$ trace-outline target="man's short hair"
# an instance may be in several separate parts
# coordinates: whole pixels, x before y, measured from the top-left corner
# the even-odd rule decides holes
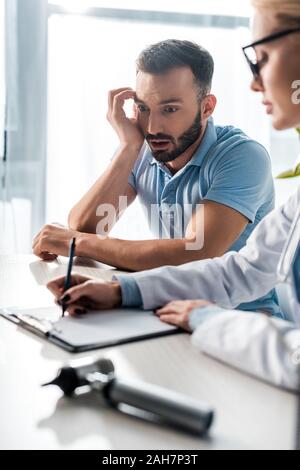
[[[212,84],[212,80],[214,69],[214,62],[210,53],[198,44],[185,40],[168,39],[149,46],[141,52],[136,62],[137,66],[137,73],[140,71],[151,74],[160,75],[165,73],[175,68],[182,67],[189,67],[192,71],[195,77],[195,81],[199,88],[199,98],[201,98],[210,92]]]

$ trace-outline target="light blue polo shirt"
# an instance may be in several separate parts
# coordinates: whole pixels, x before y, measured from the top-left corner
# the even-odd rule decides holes
[[[215,126],[212,118],[210,118],[201,144],[188,164],[174,175],[168,169],[165,165],[157,162],[154,158],[147,144],[145,144],[129,178],[129,183],[136,191],[146,217],[153,236],[157,238],[184,238],[187,226],[197,205],[209,200],[229,206],[244,215],[250,222],[239,238],[229,249],[237,251],[245,245],[247,239],[260,220],[274,208],[274,188],[269,155],[263,146],[251,139],[239,129],[229,126]]]
[[[168,169],[165,165],[157,162],[152,155],[148,145],[144,145],[137,161],[129,178],[129,183],[136,191],[147,218],[153,236],[157,238],[181,238],[185,236],[185,232],[191,216],[197,205],[207,200],[223,204],[236,210],[245,216],[250,221],[241,235],[227,251],[238,251],[245,245],[247,239],[256,226],[274,207],[274,186],[270,158],[265,148],[257,142],[251,139],[241,130],[232,126],[215,126],[212,118],[210,118],[201,144],[188,164],[174,175]],[[263,298],[251,303],[243,304],[238,308],[246,310],[268,310],[277,315],[279,310],[276,294],[274,290]]]

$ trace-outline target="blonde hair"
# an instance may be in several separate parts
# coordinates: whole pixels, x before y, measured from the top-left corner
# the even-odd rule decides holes
[[[259,11],[268,12],[275,15],[279,22],[284,25],[291,26],[300,25],[300,0],[252,0],[252,6]]]

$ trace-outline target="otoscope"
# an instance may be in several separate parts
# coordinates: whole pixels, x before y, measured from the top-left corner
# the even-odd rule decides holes
[[[104,398],[106,403],[115,408],[119,409],[120,404],[128,405],[136,409],[148,412],[167,423],[192,433],[203,434],[207,432],[213,422],[214,414],[213,410],[207,405],[195,399],[161,387],[140,381],[127,381],[116,376],[114,365],[111,360],[107,358],[103,358],[96,360],[92,358],[85,358],[80,360],[74,361],[60,370],[56,378],[51,382],[43,385],[56,385],[61,388],[65,395],[70,397],[82,387],[88,387],[88,391],[94,391],[100,394]]]

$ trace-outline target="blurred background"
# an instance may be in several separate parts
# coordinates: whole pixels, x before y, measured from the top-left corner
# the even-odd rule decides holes
[[[110,89],[125,86],[135,86],[135,61],[140,51],[147,45],[168,38],[188,39],[198,42],[212,53],[216,65],[212,92],[219,98],[214,118],[216,124],[230,124],[241,128],[264,145],[271,154],[274,175],[293,166],[299,154],[299,144],[296,131],[275,132],[261,104],[261,98],[250,91],[249,86],[251,77],[240,47],[251,41],[249,26],[251,13],[250,0],[184,0],[154,0],[150,1],[118,0],[0,0],[0,253],[27,253],[31,251],[31,240],[44,223],[58,222],[66,225],[69,210],[105,169],[118,144],[117,138],[106,120],[107,94]],[[112,235],[130,239],[149,237],[147,225],[137,201],[115,228]],[[281,204],[298,184],[298,178],[276,181],[276,205]]]

